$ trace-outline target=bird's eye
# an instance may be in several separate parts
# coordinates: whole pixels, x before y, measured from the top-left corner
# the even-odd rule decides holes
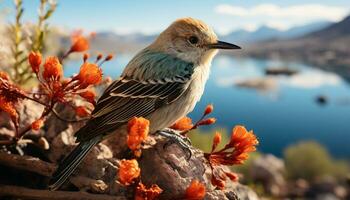
[[[192,44],[197,44],[199,40],[198,37],[194,36],[192,36],[187,40]]]

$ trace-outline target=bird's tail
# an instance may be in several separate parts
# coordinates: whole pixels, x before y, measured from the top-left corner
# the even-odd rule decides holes
[[[50,179],[49,188],[51,190],[57,190],[61,185],[65,183],[65,182],[74,171],[77,167],[80,164],[87,154],[94,146],[95,145],[100,142],[100,139],[101,138],[97,137],[90,140],[80,142],[66,158],[61,162],[56,170],[52,176],[51,181]]]

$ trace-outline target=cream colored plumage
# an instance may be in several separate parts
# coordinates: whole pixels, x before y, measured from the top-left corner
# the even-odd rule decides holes
[[[219,41],[211,28],[201,21],[190,18],[184,18],[176,21],[160,34],[158,38],[149,46],[137,54],[129,63],[125,68],[120,78],[113,82],[105,91],[98,101],[91,118],[84,127],[79,130],[76,134],[77,140],[79,144],[62,162],[53,176],[50,188],[55,189],[59,188],[71,174],[94,145],[113,133],[115,139],[120,137],[119,142],[121,143],[125,142],[126,124],[133,116],[144,117],[150,120],[150,132],[153,133],[168,127],[181,118],[185,116],[192,111],[204,92],[205,84],[209,77],[211,61],[217,52],[217,49],[235,49],[240,48],[235,45]]]

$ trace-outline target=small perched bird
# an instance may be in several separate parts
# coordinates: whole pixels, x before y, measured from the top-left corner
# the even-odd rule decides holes
[[[155,133],[170,126],[193,110],[196,104],[200,99],[204,91],[205,84],[209,75],[211,62],[218,49],[240,49],[240,47],[226,42],[219,41],[216,35],[211,28],[201,21],[191,18],[183,18],[177,20],[161,33],[155,41],[136,55],[128,64],[125,68],[121,76],[110,85],[104,92],[98,101],[92,113],[91,119],[75,134],[78,145],[61,163],[51,179],[50,188],[52,190],[58,189],[67,179],[73,172],[87,154],[92,147],[113,133],[117,134],[126,131],[126,124],[133,117],[144,117],[150,120],[150,132]],[[162,134],[171,138],[172,134]]]

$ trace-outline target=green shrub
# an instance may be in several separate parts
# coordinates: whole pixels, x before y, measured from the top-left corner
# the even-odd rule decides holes
[[[333,160],[327,150],[321,145],[315,142],[311,141],[306,141],[293,145],[289,146],[284,152],[284,157],[286,165],[288,177],[292,179],[302,178],[311,181],[318,177],[321,177],[325,175],[329,175],[337,177],[344,177],[349,171],[347,163],[336,161]]]

